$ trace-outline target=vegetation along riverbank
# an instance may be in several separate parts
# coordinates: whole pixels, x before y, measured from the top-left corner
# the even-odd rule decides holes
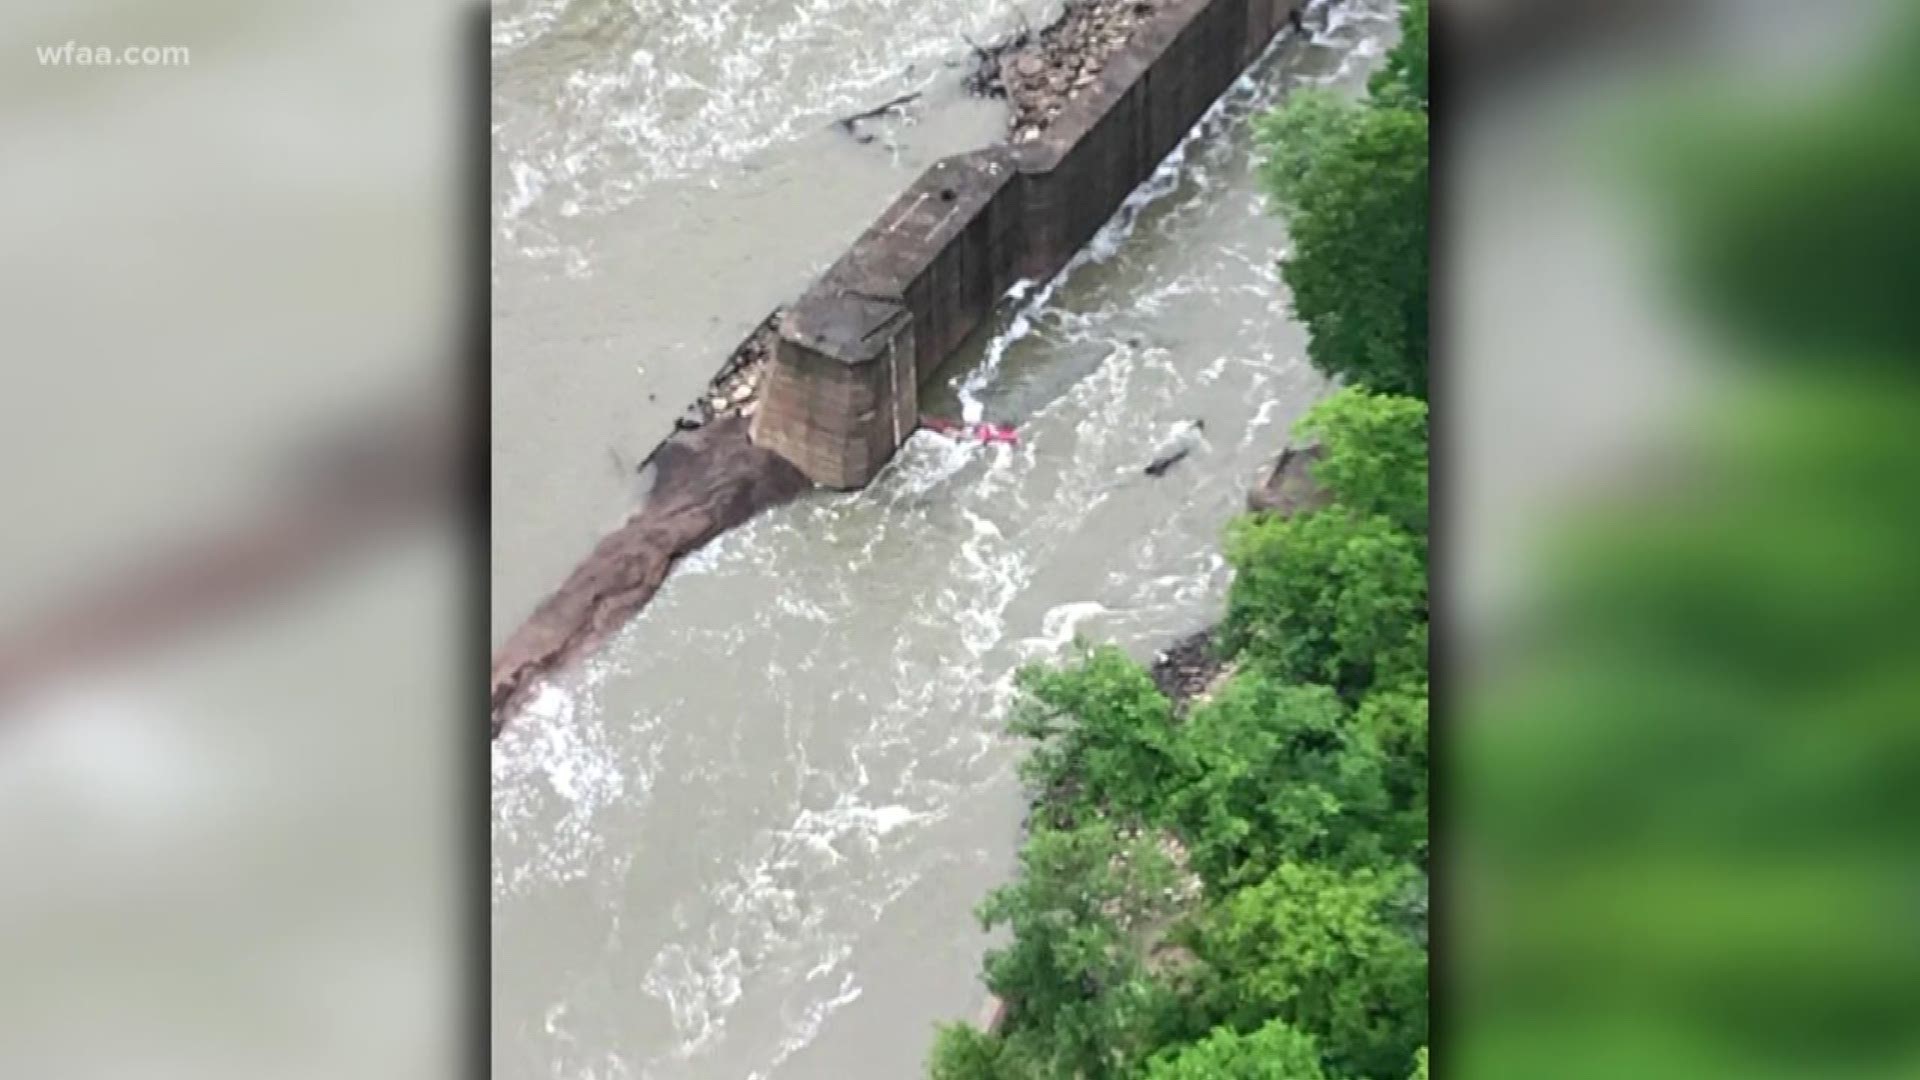
[[[1408,0],[1399,43],[1360,104],[1325,93],[1299,93],[1261,123],[1265,179],[1293,240],[1282,270],[1316,367],[1346,384],[1296,427],[1313,492],[1267,504],[1230,524],[1225,543],[1235,576],[1218,631],[1171,648],[1156,674],[1110,646],[1085,646],[1073,664],[1024,669],[1012,731],[1032,743],[1021,772],[1036,802],[1015,879],[980,905],[981,923],[1009,935],[984,961],[985,983],[1005,1005],[991,1031],[960,1023],[940,1029],[929,1063],[934,1080],[1317,1080],[1398,1080],[1427,1074],[1427,816],[1428,547],[1426,2]]]

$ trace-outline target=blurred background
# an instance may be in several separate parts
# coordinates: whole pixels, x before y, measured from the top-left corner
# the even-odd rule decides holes
[[[1445,810],[1436,812],[1441,885],[1435,1074],[1480,1077],[1882,1077],[1919,1075],[1920,901],[1920,679],[1913,603],[1920,591],[1920,306],[1920,111],[1920,13],[1906,3],[1459,4],[1435,7],[1449,55],[1435,197],[1442,207],[1436,504],[1445,706],[1435,739]]]
[[[1441,0],[1438,508],[1443,715],[1437,1073],[1483,1077],[1910,1076],[1920,1073],[1916,844],[1920,476],[1920,273],[1920,16],[1908,2]],[[480,129],[483,12],[444,2],[13,2],[0,9],[0,285],[8,342],[0,399],[0,1076],[404,1077],[463,1074],[484,981],[480,675],[486,664],[482,517],[456,513],[474,456],[458,423],[481,378],[467,291],[482,257]],[[185,62],[80,64],[80,49],[187,48]]]
[[[484,605],[453,516],[456,420],[483,367],[463,304],[464,268],[484,258],[483,136],[484,10],[441,1],[14,0],[0,7],[0,298],[7,344],[0,382],[0,1075],[11,1077],[411,1077],[454,1074],[463,1048],[456,1017],[482,977],[480,918],[480,764]]]

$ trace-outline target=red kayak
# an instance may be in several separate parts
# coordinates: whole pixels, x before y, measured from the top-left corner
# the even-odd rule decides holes
[[[986,423],[967,423],[940,417],[922,416],[921,425],[939,433],[957,437],[972,437],[984,444],[1000,443],[1010,445],[1018,445],[1017,431],[1011,426]]]

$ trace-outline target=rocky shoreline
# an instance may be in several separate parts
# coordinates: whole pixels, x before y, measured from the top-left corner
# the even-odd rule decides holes
[[[1193,703],[1207,699],[1232,673],[1233,665],[1217,653],[1217,625],[1187,634],[1156,654],[1149,670],[1154,685],[1175,704],[1176,713],[1183,713]],[[1317,444],[1285,447],[1271,468],[1249,492],[1246,503],[1249,512],[1291,515],[1321,508],[1329,503],[1332,495],[1313,481],[1311,468],[1324,457],[1324,448]]]
[[[1216,652],[1217,627],[1210,627],[1186,635],[1158,653],[1148,669],[1155,687],[1174,704],[1177,713],[1183,712],[1190,704],[1207,696],[1230,674],[1230,664]]]
[[[777,307],[763,319],[732,353],[702,395],[674,422],[677,431],[692,431],[729,416],[738,416],[749,419],[757,412],[759,391],[764,372],[773,352],[784,307]]]
[[[1008,141],[1015,144],[1036,140],[1068,104],[1094,85],[1109,58],[1125,46],[1136,29],[1156,14],[1163,0],[1069,0],[1058,19],[1038,31],[1027,27],[997,44],[985,47],[975,46],[976,66],[967,79],[967,88],[976,95],[1006,98],[1010,108]]]

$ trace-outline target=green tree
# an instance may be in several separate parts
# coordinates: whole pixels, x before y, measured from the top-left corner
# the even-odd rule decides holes
[[[1372,1077],[1405,1076],[1413,1069],[1415,1051],[1427,1042],[1425,949],[1408,927],[1417,881],[1409,871],[1340,870],[1285,863],[1264,881],[1234,893],[1203,919],[1191,940],[1204,965],[1195,993],[1205,1014],[1238,1030],[1254,1030],[1276,1018],[1316,1037],[1329,1072]]]
[[[1225,1028],[1215,1030],[1207,1039],[1155,1058],[1144,1074],[1144,1080],[1326,1080],[1314,1040],[1308,1035],[1276,1019],[1249,1035]]]
[[[1375,102],[1383,106],[1426,109],[1429,104],[1428,54],[1429,48],[1429,0],[1403,0],[1400,18],[1400,40],[1390,52],[1383,67],[1369,80],[1369,92]]]
[[[1295,250],[1282,270],[1317,368],[1351,385],[1311,411],[1298,430],[1325,447],[1314,476],[1332,495],[1332,506],[1295,516],[1253,515],[1230,527],[1226,546],[1236,574],[1219,640],[1242,670],[1181,725],[1145,669],[1112,647],[1085,649],[1071,666],[1023,668],[1012,731],[1035,742],[1021,772],[1037,801],[1017,878],[980,906],[981,923],[1011,937],[984,962],[987,984],[1009,1004],[999,1035],[957,1025],[941,1029],[929,1066],[934,1080],[1325,1080],[1328,1076],[1426,1077],[1425,875],[1427,795],[1427,129],[1427,3],[1408,0],[1399,42],[1364,105],[1325,91],[1304,91],[1260,123],[1264,180],[1288,223]],[[1161,827],[1179,831],[1212,905],[1195,916],[1157,839]],[[1147,964],[1148,943],[1164,934],[1187,955],[1164,969]]]
[[[930,1080],[1017,1080],[1016,1075],[1005,1070],[1003,1062],[1005,1045],[1001,1040],[968,1024],[958,1023],[939,1026],[929,1062]]]
[[[1428,840],[1428,786],[1429,776],[1428,687],[1424,681],[1416,685],[1372,692],[1361,702],[1352,722],[1357,733],[1383,762],[1383,781],[1390,819],[1383,829],[1383,842],[1390,851],[1425,865]]]
[[[1310,86],[1292,93],[1283,107],[1275,109],[1255,121],[1255,137],[1261,152],[1260,174],[1267,190],[1278,208],[1289,212],[1297,207],[1296,196],[1309,173],[1333,149],[1351,138],[1362,117],[1363,105],[1334,90]]]
[[[1355,698],[1376,684],[1396,685],[1423,678],[1426,670],[1427,581],[1422,544],[1382,516],[1356,514],[1338,505],[1292,518],[1258,514],[1239,520],[1228,532],[1228,557],[1236,572],[1221,633],[1226,646],[1286,681],[1326,683]]]
[[[1427,403],[1411,397],[1370,393],[1360,388],[1347,388],[1318,403],[1294,427],[1298,435],[1319,439],[1325,455],[1314,467],[1314,479],[1331,492],[1337,502],[1357,512],[1382,515],[1407,532],[1423,537],[1428,533],[1429,450]]]
[[[1020,671],[1015,682],[1022,692],[1009,729],[1037,743],[1021,768],[1030,788],[1041,797],[1040,816],[1055,827],[1067,827],[1103,809],[1124,817],[1148,817],[1173,784],[1179,770],[1171,705],[1154,685],[1148,671],[1112,645],[1083,650],[1077,663],[1067,668],[1031,666]]]
[[[1211,886],[1224,887],[1265,877],[1284,861],[1315,861],[1351,865],[1382,862],[1387,854],[1380,840],[1389,810],[1385,778],[1388,766],[1366,730],[1353,723],[1345,706],[1330,689],[1318,686],[1291,686],[1246,671],[1235,677],[1216,699],[1196,710],[1185,728],[1194,764],[1192,780],[1174,796],[1175,815],[1190,852],[1192,866]]]
[[[1002,1060],[1022,1063],[1012,1075],[1096,1079],[1123,1076],[1161,1044],[1171,1006],[1168,989],[1151,976],[1141,955],[1142,931],[1170,917],[1175,870],[1152,838],[1123,839],[1109,824],[1098,820],[1069,831],[1043,828],[1031,834],[1021,853],[1019,878],[990,895],[979,911],[984,928],[1008,927],[1012,942],[987,954],[985,969],[988,986],[1010,1004]],[[987,1057],[972,1048],[947,1051],[957,1063],[976,1064]]]
[[[1428,296],[1428,133],[1425,113],[1407,109],[1373,108],[1362,110],[1347,137],[1326,144],[1285,200],[1293,250],[1281,273],[1292,294],[1294,315],[1309,329],[1309,356],[1319,370],[1349,382],[1392,393],[1426,397]]]

